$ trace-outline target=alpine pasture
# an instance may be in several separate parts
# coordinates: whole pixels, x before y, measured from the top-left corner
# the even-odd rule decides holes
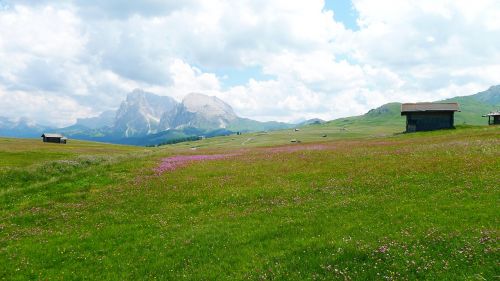
[[[367,280],[401,279],[462,280],[493,280],[499,276],[500,174],[500,127],[460,127],[454,130],[409,134],[396,134],[383,128],[350,131],[347,120],[339,124],[311,126],[302,130],[230,136],[155,148],[145,148],[70,141],[68,145],[44,144],[37,140],[0,139],[0,280]],[[302,143],[289,143],[294,137]]]

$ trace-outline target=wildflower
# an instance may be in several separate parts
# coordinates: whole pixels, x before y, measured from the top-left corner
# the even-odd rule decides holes
[[[157,174],[161,174],[167,171],[172,171],[181,166],[183,166],[190,162],[201,161],[214,160],[223,159],[234,156],[239,154],[215,154],[211,155],[181,155],[165,158],[162,161],[159,166],[154,169]]]
[[[384,253],[388,251],[389,249],[390,248],[386,245],[382,245],[384,246],[379,247],[377,251],[380,253]]]

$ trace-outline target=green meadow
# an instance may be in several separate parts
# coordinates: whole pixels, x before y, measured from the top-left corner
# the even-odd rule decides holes
[[[39,140],[27,139],[5,138],[0,138],[0,168],[25,167],[51,160],[57,160],[64,159],[66,160],[88,155],[97,156],[123,154],[135,151],[140,151],[141,148],[129,146],[110,145],[106,144],[73,140],[66,145],[62,145],[50,143],[43,143]]]
[[[392,125],[378,126],[375,116],[370,122],[348,118],[300,129],[229,136],[154,148],[134,147],[72,141],[67,145],[45,144],[37,140],[0,139],[0,279],[5,280],[418,280],[497,280],[500,275],[500,172],[500,126],[460,126],[455,130],[407,134],[400,134],[402,121],[394,118]],[[228,154],[224,159],[188,162],[159,174],[157,168],[164,159],[176,155],[196,155]]]

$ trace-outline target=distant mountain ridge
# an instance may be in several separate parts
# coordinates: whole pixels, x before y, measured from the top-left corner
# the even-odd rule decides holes
[[[315,125],[325,124],[324,123],[328,121],[326,121],[318,118],[314,118],[312,119],[306,120],[297,124],[300,126]]]
[[[146,145],[168,142],[177,139],[187,139],[197,136],[211,136],[231,134],[237,132],[247,132],[273,130],[293,127],[295,125],[278,122],[261,122],[249,119],[238,117],[232,107],[217,97],[196,93],[189,93],[180,103],[168,96],[161,96],[137,89],[127,95],[117,111],[104,112],[97,117],[78,119],[77,123],[71,126],[56,130],[70,137],[81,139],[129,144]],[[100,121],[103,126],[98,126]]]
[[[110,110],[109,111],[105,111],[103,112],[99,115],[95,117],[83,118],[78,118],[76,123],[75,125],[79,126],[83,126],[87,128],[94,129],[105,127],[109,127],[113,126],[116,114],[116,111]]]
[[[487,91],[480,92],[474,95],[468,96],[478,101],[479,102],[486,104],[500,106],[500,85],[490,87]]]
[[[116,143],[139,145],[152,145],[203,136],[208,137],[231,134],[237,132],[252,132],[285,129],[303,126],[329,124],[347,127],[356,124],[369,126],[402,127],[405,121],[400,114],[401,103],[389,103],[369,111],[364,115],[342,118],[326,122],[320,119],[311,119],[298,124],[290,124],[278,122],[261,122],[237,116],[230,105],[218,98],[196,93],[188,94],[180,103],[168,96],[160,96],[137,89],[127,95],[117,111],[106,111],[95,117],[78,119],[74,125],[58,129],[40,125],[23,117],[15,121],[0,116],[0,135],[11,137],[38,137],[44,132],[55,132],[62,133],[71,138]],[[500,85],[491,87],[487,90],[473,95],[457,97],[444,100],[442,102],[459,102],[461,111],[455,114],[455,124],[486,125],[486,119],[482,117],[483,114],[500,109]]]
[[[44,131],[48,129],[48,127],[37,124],[34,121],[24,117],[20,118],[17,120],[11,120],[4,117],[0,117],[0,136],[13,137],[39,137]]]

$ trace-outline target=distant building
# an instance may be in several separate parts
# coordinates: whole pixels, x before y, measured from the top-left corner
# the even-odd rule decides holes
[[[47,142],[56,143],[66,144],[67,142],[67,138],[60,134],[44,133],[41,137],[43,138],[43,142]]]
[[[500,124],[500,111],[496,111],[498,112],[492,112],[483,116],[484,117],[488,117],[488,124],[491,125],[496,125]]]
[[[449,129],[454,128],[454,113],[460,110],[458,103],[406,103],[401,105],[401,115],[406,117],[406,132],[427,131],[443,129]]]

